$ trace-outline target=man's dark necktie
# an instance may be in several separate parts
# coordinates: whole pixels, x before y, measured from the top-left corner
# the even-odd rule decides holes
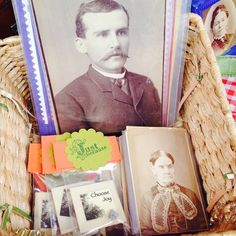
[[[130,95],[128,84],[127,80],[124,78],[117,78],[119,79],[115,79],[114,84],[116,85],[124,92],[128,95]]]
[[[120,88],[122,88],[123,84],[124,86],[125,80],[124,78],[117,78],[119,79],[115,79],[115,84]]]

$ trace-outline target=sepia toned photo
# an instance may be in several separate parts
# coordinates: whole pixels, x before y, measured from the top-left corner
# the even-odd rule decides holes
[[[79,227],[81,233],[87,233],[93,230],[117,224],[126,222],[126,218],[118,195],[115,185],[113,181],[102,181],[104,182],[95,183],[87,185],[76,187],[71,188],[70,190],[74,207]]]
[[[236,44],[236,33],[235,35],[236,29],[236,1],[234,0],[221,0],[216,3],[212,5],[209,9],[206,9],[203,13],[203,20],[205,21],[205,25],[210,39],[211,41],[211,45],[216,55],[217,56],[222,55],[231,47]]]
[[[122,149],[124,150],[124,145],[128,146],[129,154],[124,155],[125,169],[127,181],[127,187],[129,206],[131,217],[133,221],[134,228],[139,228],[143,235],[150,235],[169,234],[189,232],[202,231],[208,228],[208,226],[202,194],[200,187],[199,179],[192,153],[186,130],[178,128],[160,128],[128,127],[126,134],[126,142],[122,142]]]
[[[161,117],[162,77],[164,33],[165,1],[151,1],[147,4],[140,0],[134,1],[116,0],[71,0],[68,4],[67,0],[32,0],[36,23],[49,83],[49,90],[52,96],[55,118],[60,132],[70,131],[77,131],[81,128],[93,128],[106,134],[119,134],[127,125],[150,126],[161,126]]]

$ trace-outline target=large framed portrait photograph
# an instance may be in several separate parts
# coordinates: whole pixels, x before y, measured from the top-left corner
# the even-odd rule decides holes
[[[132,230],[134,234],[140,232],[144,235],[172,234],[188,232],[202,231],[208,228],[207,218],[205,212],[205,206],[195,162],[186,130],[179,128],[173,128],[155,127],[151,128],[141,127],[128,127],[121,139],[122,151],[124,155],[124,163],[129,206]]]
[[[39,79],[46,87],[47,103],[50,109],[48,113],[51,118],[48,122],[52,122],[56,132],[77,131],[81,128],[93,128],[106,134],[115,134],[124,130],[127,125],[150,126],[161,126],[161,109],[164,36],[165,2],[152,0],[147,2],[142,1],[120,0],[113,1],[103,0],[72,0],[68,1],[64,0],[28,0],[33,13],[31,19],[34,33],[38,35],[35,45],[41,50],[38,54],[44,70]],[[33,92],[35,105],[40,107],[41,99],[38,92]],[[31,82],[35,85],[36,91],[38,83],[33,78]],[[44,125],[42,121],[40,125],[42,130]],[[42,116],[40,109],[37,115]]]

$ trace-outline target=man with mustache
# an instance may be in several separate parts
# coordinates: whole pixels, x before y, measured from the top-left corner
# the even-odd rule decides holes
[[[55,101],[59,124],[61,132],[70,131],[77,131],[81,128],[93,128],[106,134],[115,134],[117,135],[129,125],[144,126],[157,126],[161,125],[161,109],[159,96],[151,80],[144,76],[137,74],[128,71],[124,66],[128,57],[129,39],[129,16],[127,11],[124,6],[112,0],[93,0],[93,1],[81,4],[76,19],[76,31],[77,37],[76,42],[76,46],[79,52],[85,54],[89,57],[91,64],[87,72],[72,82],[56,95]]]

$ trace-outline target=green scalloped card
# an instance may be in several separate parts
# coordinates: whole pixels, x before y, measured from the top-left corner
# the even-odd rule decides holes
[[[66,140],[67,146],[65,149],[69,161],[73,163],[75,167],[83,171],[92,170],[96,170],[100,167],[105,166],[112,156],[112,148],[109,142],[108,136],[106,138],[102,132],[97,132],[93,129],[85,130],[87,129],[82,129],[78,132],[72,132],[71,137]]]

